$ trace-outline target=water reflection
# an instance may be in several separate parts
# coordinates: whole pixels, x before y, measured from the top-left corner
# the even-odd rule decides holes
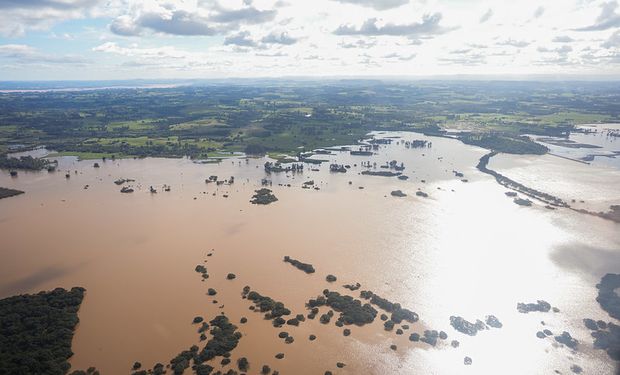
[[[8,283],[0,288],[0,295],[10,295],[19,293],[23,291],[37,290],[41,288],[42,285],[49,284],[55,280],[67,275],[68,273],[73,271],[73,268],[52,266],[50,267],[45,267],[35,272]]]
[[[617,248],[613,249],[598,248],[582,243],[569,243],[555,248],[551,255],[551,259],[559,265],[568,269],[576,271],[580,273],[589,275],[589,280],[597,282],[600,280],[600,276],[609,273],[614,273],[620,271],[620,259]]]

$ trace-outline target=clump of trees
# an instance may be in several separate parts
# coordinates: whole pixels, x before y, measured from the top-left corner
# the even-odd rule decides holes
[[[203,324],[203,327],[210,327],[210,332],[211,337],[207,342],[204,348],[200,349],[198,346],[194,345],[187,350],[183,351],[170,361],[170,367],[175,375],[183,374],[187,368],[191,367],[200,375],[205,375],[210,374],[214,368],[203,363],[220,356],[227,358],[230,354],[237,346],[242,334],[237,331],[237,326],[233,325],[225,315],[218,315],[207,324]],[[154,369],[148,372],[155,374],[163,374],[164,366],[158,363]],[[203,331],[200,328],[199,332]]]
[[[195,271],[201,274],[203,279],[207,279],[209,277],[207,269],[204,265],[203,265],[200,264],[195,267]]]
[[[325,289],[322,295],[308,301],[306,305],[310,309],[321,306],[328,306],[341,314],[338,319],[338,323],[347,325],[351,324],[362,325],[373,322],[378,312],[368,303],[364,304],[360,301],[350,296],[344,295]],[[325,320],[329,321],[330,317],[328,313],[325,319],[322,315],[321,321]]]
[[[604,275],[600,283],[596,285],[598,291],[598,295],[596,299],[604,310],[611,316],[617,319],[620,319],[620,298],[616,292],[617,289],[620,288],[620,274],[615,274],[609,273]]]
[[[4,156],[0,156],[0,169],[8,169],[39,170],[46,169],[50,166],[56,164],[46,159],[38,158],[34,158],[31,156],[24,156],[19,158]]]
[[[275,196],[270,189],[265,188],[261,188],[261,189],[255,191],[255,194],[250,201],[253,204],[257,204],[266,205],[274,202],[278,200]]]
[[[474,323],[470,322],[459,316],[450,316],[450,323],[453,328],[458,331],[467,335],[474,336],[480,331],[488,329],[488,327],[481,320],[477,320]]]
[[[242,357],[238,359],[237,363],[239,370],[244,372],[248,371],[249,367],[249,362],[246,357]]]
[[[293,259],[288,256],[284,256],[284,262],[290,263],[290,264],[299,269],[309,274],[315,272],[315,271],[314,267],[310,264],[301,262],[297,260]]]
[[[602,320],[595,321],[592,319],[585,318],[584,321],[586,327],[592,331],[591,335],[594,339],[594,348],[596,349],[605,350],[611,359],[620,362],[620,326],[615,324],[612,322],[606,322]]]
[[[395,197],[405,197],[408,195],[399,190],[395,190],[391,192],[391,195]]]
[[[520,313],[539,312],[548,312],[551,310],[551,306],[547,301],[541,300],[537,300],[537,302],[535,303],[518,303],[517,305],[517,309]]]
[[[273,320],[272,324],[276,327],[279,327],[286,323],[285,319],[281,317],[291,315],[291,311],[281,302],[276,301],[269,297],[260,295],[258,292],[244,289],[243,295],[247,297],[247,299],[253,302],[256,308],[261,312],[265,313],[265,318],[269,320]]]
[[[71,343],[75,328],[79,321],[77,314],[85,292],[85,288],[75,287],[69,291],[59,288],[49,292],[41,292],[37,294],[15,296],[0,300],[0,368],[2,373],[11,374],[38,374],[47,375],[66,374],[71,367],[67,360],[74,354],[71,350]]]
[[[394,323],[400,324],[404,320],[410,323],[416,323],[419,319],[418,314],[407,309],[401,307],[400,303],[394,303],[373,293],[372,291],[361,291],[360,294],[361,298],[369,299],[371,303],[375,305],[388,312],[392,312],[391,319]]]

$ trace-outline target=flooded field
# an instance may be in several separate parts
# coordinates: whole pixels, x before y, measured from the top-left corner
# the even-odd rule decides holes
[[[476,170],[479,158],[488,152],[452,139],[428,137],[413,133],[380,133],[375,137],[392,140],[392,144],[380,144],[373,155],[352,155],[346,150],[312,156],[328,162],[304,165],[303,172],[265,173],[263,164],[270,159],[226,159],[218,164],[199,164],[187,159],[142,159],[79,161],[70,157],[60,157],[57,172],[0,174],[0,186],[22,190],[27,194],[0,200],[0,297],[61,287],[83,286],[87,291],[73,345],[72,368],[95,366],[104,374],[128,374],[135,360],[150,368],[158,362],[166,364],[181,351],[200,344],[194,317],[201,316],[207,321],[224,312],[243,334],[228,366],[219,366],[220,358],[208,363],[223,370],[236,366],[236,358],[248,357],[251,373],[258,373],[264,363],[283,374],[322,374],[326,372],[356,374],[528,374],[571,373],[571,366],[579,366],[586,374],[613,374],[616,367],[604,351],[594,349],[584,318],[614,321],[596,302],[596,285],[605,273],[620,271],[620,224],[562,208],[551,211],[535,201],[531,207],[517,206],[493,178]],[[620,171],[607,165],[587,165],[551,156],[519,157],[498,154],[488,166],[524,184],[557,195],[581,208],[600,211],[620,202]],[[312,320],[276,328],[240,296],[244,286],[283,303],[294,315],[310,313],[304,304],[327,288],[359,299],[361,290],[369,290],[419,314],[419,321],[387,331],[378,315],[369,325],[339,327],[318,321],[325,308]],[[470,336],[453,329],[449,317],[460,316],[471,322],[494,314],[504,325]],[[248,203],[265,178],[279,201],[264,206]],[[547,328],[557,336],[566,331],[579,342],[575,351],[551,338],[540,339],[535,334]],[[443,331],[448,335],[434,346],[408,340],[411,333],[423,335],[425,330]],[[558,311],[518,313],[517,302],[548,301]],[[408,179],[360,174],[364,171],[393,171],[382,166],[395,159]],[[282,261],[285,255],[313,265],[317,272],[309,275]],[[122,194],[116,179],[131,178],[134,193]],[[234,176],[234,184],[204,183],[211,174],[222,180]],[[404,141],[432,141],[432,147],[406,147]],[[202,263],[211,277],[203,281],[194,268]],[[345,173],[329,171],[332,163],[350,166]],[[289,345],[277,335],[283,330],[295,338]],[[342,284],[362,284],[358,291],[346,290]],[[302,188],[302,183],[312,180],[316,188]],[[336,282],[325,281],[328,273],[337,276]],[[400,189],[406,197],[390,195]],[[472,359],[471,365],[464,365],[465,356]],[[208,288],[218,291],[209,297]]]

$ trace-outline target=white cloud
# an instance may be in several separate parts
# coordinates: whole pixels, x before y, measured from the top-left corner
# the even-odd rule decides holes
[[[394,36],[421,37],[430,37],[448,32],[454,29],[441,26],[440,24],[442,17],[441,13],[430,14],[424,15],[421,22],[417,22],[406,24],[387,23],[379,24],[378,18],[372,18],[368,19],[359,27],[348,25],[340,25],[333,33],[339,35]]]
[[[224,8],[218,2],[170,3],[161,1],[139,3],[137,2],[135,6],[130,8],[128,13],[117,16],[111,23],[109,28],[113,33],[124,36],[136,36],[151,32],[183,36],[211,36],[237,29],[243,24],[252,25],[266,23],[274,20],[278,11],[274,9],[259,9],[253,6],[251,2],[244,1],[241,8]]]
[[[258,24],[273,21],[278,11],[270,9],[260,10],[246,3],[245,7],[237,9],[230,9],[217,6],[215,7],[216,11],[209,19],[219,23],[237,23]]]
[[[554,37],[552,41],[555,43],[570,43],[575,41],[574,39],[568,36],[564,35],[562,36],[558,36]]]
[[[8,60],[20,64],[30,65],[35,64],[39,65],[44,64],[50,64],[81,65],[89,62],[90,61],[79,56],[69,55],[64,55],[46,54],[28,45],[20,44],[5,44],[0,46],[0,59]]]
[[[251,38],[250,33],[246,31],[243,31],[226,37],[224,41],[224,45],[233,45],[249,47],[254,47],[258,44]]]
[[[485,23],[486,22],[492,17],[494,13],[492,9],[489,8],[480,18],[479,22],[481,23]]]
[[[602,45],[602,47],[608,49],[620,48],[620,30],[616,30]]]
[[[386,59],[394,59],[402,61],[409,61],[415,58],[416,56],[416,54],[414,53],[406,55],[402,55],[397,53],[389,53],[391,54],[384,55],[383,58]]]
[[[105,43],[93,48],[93,51],[98,52],[103,52],[112,53],[124,56],[135,58],[135,57],[147,59],[188,59],[198,55],[183,51],[171,46],[151,48],[142,48],[134,44],[128,47],[123,47],[114,42],[107,42]]]
[[[521,40],[517,40],[510,38],[508,39],[507,39],[497,43],[497,45],[505,46],[509,46],[513,47],[522,48],[529,46],[531,43],[527,41]]]
[[[30,31],[50,29],[47,38],[72,40],[62,48],[69,54],[58,54],[44,46],[30,57],[30,66],[37,60],[67,60],[79,65],[77,56],[83,55],[93,60],[83,65],[92,66],[91,75],[107,74],[106,78],[125,73],[130,77],[155,76],[177,77],[263,75],[411,74],[413,63],[417,74],[519,74],[576,71],[587,73],[620,72],[616,24],[619,11],[616,0],[557,0],[551,1],[527,0],[499,3],[489,0],[471,0],[466,3],[443,0],[287,0],[14,0],[0,0],[0,33],[13,36],[5,45],[35,45],[29,39]],[[5,48],[3,61],[18,62]],[[64,29],[63,22],[75,19],[85,19]],[[22,51],[21,58],[28,59],[28,51]],[[553,60],[563,65],[552,67]]]
[[[399,7],[409,3],[409,0],[333,0],[343,3],[353,4],[368,7],[373,8],[377,10],[385,10]]]
[[[97,6],[100,5],[100,0],[2,0],[0,3],[0,34],[11,37],[23,36],[27,30],[45,30],[58,23],[66,20],[82,18],[98,14],[96,10]]]
[[[365,49],[373,47],[378,43],[374,40],[370,39],[359,39],[357,40],[352,42],[348,42],[342,41],[337,45],[341,48],[361,48]]]
[[[176,10],[164,14],[154,12],[142,14],[137,20],[138,27],[147,28],[152,30],[158,32],[176,35],[214,35],[218,32],[212,27],[210,27],[208,19],[193,12],[189,12],[184,10]]]
[[[616,11],[618,7],[618,2],[615,0],[612,1],[601,3],[601,10],[599,15],[596,19],[595,23],[585,27],[577,28],[576,31],[597,31],[606,30],[612,28],[620,27],[620,15]]]
[[[535,17],[533,18],[539,18],[544,14],[546,10],[543,6],[539,6],[534,12],[533,16]]]
[[[268,35],[262,38],[261,42],[268,44],[273,44],[290,45],[294,44],[298,42],[298,38],[292,37],[286,32],[273,32]]]
[[[565,55],[573,51],[573,48],[567,45],[563,45],[563,46],[556,48],[551,49],[546,47],[539,47],[538,46],[537,51],[543,53],[555,53],[563,55]]]

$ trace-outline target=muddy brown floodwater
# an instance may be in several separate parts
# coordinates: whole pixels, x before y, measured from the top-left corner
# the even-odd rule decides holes
[[[223,311],[244,335],[231,358],[248,357],[253,374],[266,364],[284,374],[321,374],[330,369],[333,373],[372,374],[428,373],[433,374],[513,374],[568,373],[574,363],[590,374],[613,374],[615,366],[603,352],[595,350],[582,318],[613,320],[597,305],[595,285],[603,274],[620,270],[620,224],[562,209],[548,210],[536,202],[532,207],[519,207],[492,178],[477,171],[474,166],[486,151],[451,139],[431,138],[412,133],[389,133],[405,140],[428,139],[434,143],[430,149],[409,149],[400,144],[383,145],[374,157],[337,153],[317,157],[352,166],[347,173],[329,173],[329,163],[318,166],[307,165],[304,173],[265,175],[262,166],[267,159],[229,159],[217,164],[197,164],[185,159],[108,160],[95,169],[92,162],[61,157],[58,172],[21,173],[17,179],[2,171],[0,186],[25,190],[26,194],[0,201],[0,297],[61,287],[84,286],[87,290],[73,344],[72,368],[95,366],[104,374],[127,374],[135,360],[150,368],[157,362],[165,363],[200,340],[191,319],[200,315],[208,321]],[[359,298],[359,292],[350,292],[341,285],[355,283],[418,313],[421,319],[402,335],[384,331],[381,319],[362,327],[352,326],[347,338],[337,326],[308,320],[297,327],[274,328],[261,314],[249,311],[250,301],[240,298],[244,285],[284,303],[294,313],[308,314],[304,304],[327,288]],[[588,175],[570,171],[585,166],[549,156],[524,158],[503,155],[490,166],[516,179],[516,175],[534,184],[543,180],[538,165],[556,171],[554,183],[563,186],[561,168],[582,186],[588,186]],[[496,314],[504,326],[469,337],[451,328],[449,317],[456,314],[472,321]],[[607,194],[593,204],[620,202],[620,191],[610,188],[620,183],[616,170],[591,165],[598,179],[592,191]],[[360,175],[362,160],[382,164],[393,159],[404,163],[409,180]],[[556,334],[567,331],[580,342],[577,352],[536,337],[542,321]],[[265,207],[248,203],[264,177],[271,178],[278,201]],[[427,329],[445,330],[449,337],[434,347],[408,341],[409,334]],[[547,300],[561,312],[519,314],[516,303]],[[308,275],[281,260],[286,255],[314,265],[316,273]],[[119,178],[133,178],[134,193],[122,195],[114,181]],[[209,175],[236,178],[233,185],[204,184]],[[194,267],[204,263],[211,277],[203,282]],[[277,334],[286,330],[296,341],[287,345]],[[313,180],[320,190],[300,188],[306,180]],[[392,197],[389,192],[400,189],[408,196]],[[324,281],[327,274],[337,275],[335,284]],[[429,194],[428,199],[414,195],[418,188]],[[462,365],[465,355],[474,359],[471,366]],[[207,296],[208,287],[218,290],[215,297]],[[458,349],[450,346],[451,339],[460,341]],[[230,272],[238,276],[233,281],[225,278]],[[286,354],[283,360],[274,359],[279,352]],[[168,193],[161,189],[164,184],[172,186]],[[240,317],[247,317],[247,324],[239,324]],[[463,173],[466,183],[453,170]],[[149,185],[159,190],[149,194]],[[338,370],[336,362],[347,364]]]

